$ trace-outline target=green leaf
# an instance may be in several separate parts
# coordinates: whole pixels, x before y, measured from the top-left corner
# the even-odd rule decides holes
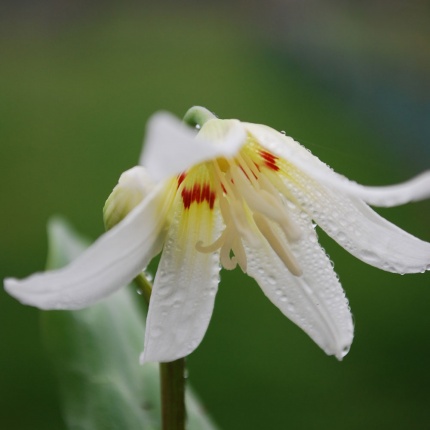
[[[45,343],[56,367],[60,386],[63,414],[67,429],[106,430],[160,429],[161,409],[158,365],[154,363],[140,365],[138,359],[143,346],[143,337],[145,326],[143,311],[139,306],[139,297],[128,288],[124,288],[112,296],[89,308],[77,311],[54,311],[42,312],[42,330]],[[88,246],[88,241],[77,235],[65,221],[55,217],[48,225],[49,241],[48,269],[58,268],[70,262]],[[186,399],[189,430],[212,430],[216,429],[193,394],[187,389]]]

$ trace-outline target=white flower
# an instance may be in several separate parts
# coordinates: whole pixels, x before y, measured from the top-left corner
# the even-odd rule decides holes
[[[356,184],[337,174],[294,140],[266,126],[228,120],[208,119],[198,133],[167,113],[158,113],[149,121],[146,142],[139,166],[124,173],[106,205],[105,216],[108,227],[116,225],[100,238],[80,257],[63,269],[34,275],[23,280],[5,279],[5,289],[22,302],[44,309],[79,309],[95,303],[128,283],[143,270],[154,256],[162,252],[150,302],[142,361],[171,361],[189,354],[199,345],[209,324],[219,281],[220,264],[227,269],[239,268],[255,279],[266,295],[280,311],[299,326],[327,353],[340,359],[348,352],[353,336],[353,323],[347,300],[329,259],[318,243],[314,227],[314,221],[346,250],[368,264],[396,273],[412,273],[430,270],[430,244],[417,239],[377,215],[366,203],[382,206],[398,205],[430,196],[430,171],[406,183],[388,187],[367,187]]]

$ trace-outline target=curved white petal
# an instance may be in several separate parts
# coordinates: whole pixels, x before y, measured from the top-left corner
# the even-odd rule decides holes
[[[150,178],[145,168],[141,166],[136,166],[122,173],[117,184],[106,201],[103,210],[103,216],[106,229],[109,230],[123,219],[140,203],[148,196],[155,187],[155,185]]]
[[[369,264],[384,270],[396,273],[415,273],[430,270],[430,244],[415,237],[404,231],[380,216],[361,200],[329,189],[309,178],[299,172],[290,171],[293,182],[287,181],[285,183],[300,204],[312,217],[316,223],[344,248],[356,257]]]
[[[213,119],[204,124],[200,133],[196,136],[196,131],[182,123],[179,119],[166,112],[158,112],[151,117],[148,122],[143,151],[139,163],[147,168],[149,173],[154,180],[159,180],[179,174],[194,165],[220,156],[233,156],[246,141],[246,131],[239,120],[223,120]],[[215,133],[210,135],[203,130],[209,127],[214,129]],[[222,139],[218,138],[221,133]]]
[[[211,243],[220,234],[219,216],[208,208],[203,208],[199,205],[192,205],[189,210],[184,210],[178,206],[176,213],[166,239],[165,245],[156,275],[147,318],[144,351],[141,357],[141,362],[155,361],[168,362],[189,355],[200,343],[207,329],[212,313],[219,280],[219,252],[211,253],[204,253],[196,251],[196,245],[200,240],[204,243]]]
[[[311,177],[327,186],[334,188],[349,195],[357,197],[374,206],[389,207],[404,204],[409,202],[422,200],[430,197],[430,171],[426,171],[412,179],[403,183],[389,186],[364,186],[349,180],[343,176],[338,174],[297,142],[290,137],[286,136],[267,126],[247,123],[244,125],[258,141],[261,145],[279,157],[296,166]]]
[[[5,288],[7,292],[25,304],[31,305],[44,309],[78,309],[86,307],[109,295],[131,281],[148,263],[155,253],[159,252],[163,238],[160,232],[166,219],[163,215],[162,205],[166,205],[166,194],[162,186],[158,186],[153,192],[128,215],[125,219],[99,238],[94,244],[68,266],[58,270],[35,274],[22,280],[11,278],[5,280]]]
[[[319,244],[310,219],[305,213],[300,213],[297,208],[291,210],[291,216],[303,232],[300,239],[290,244],[286,240],[280,228],[273,224],[273,228],[278,231],[279,239],[285,241],[285,246],[290,248],[301,267],[303,274],[299,276],[293,276],[266,241],[261,247],[254,247],[246,246],[248,262],[248,274],[255,278],[265,294],[280,311],[302,329],[329,355],[334,355],[340,360],[349,350],[353,337],[353,325],[352,318],[346,297],[329,259]]]

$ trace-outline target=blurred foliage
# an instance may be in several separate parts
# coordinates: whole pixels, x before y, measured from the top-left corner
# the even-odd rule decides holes
[[[44,267],[46,251],[45,222],[54,212],[66,215],[80,230],[96,237],[103,231],[101,208],[122,171],[134,165],[138,159],[145,123],[150,114],[161,108],[182,116],[191,105],[202,104],[221,116],[264,123],[292,135],[335,169],[353,179],[368,184],[391,183],[409,178],[427,163],[413,141],[405,141],[401,152],[415,155],[399,157],[391,149],[389,140],[332,87],[323,84],[308,62],[305,66],[265,44],[267,39],[261,27],[247,25],[243,13],[210,4],[180,8],[170,3],[164,7],[93,8],[91,13],[54,20],[56,25],[37,26],[28,15],[27,21],[12,21],[2,26],[0,82],[0,186],[2,221],[0,225],[2,276],[25,276]],[[203,343],[188,360],[190,379],[221,429],[333,428],[424,428],[430,419],[428,358],[430,353],[428,330],[429,274],[405,276],[384,273],[357,261],[320,233],[321,240],[331,256],[349,298],[356,321],[356,338],[348,356],[340,363],[326,356],[266,300],[256,285],[239,271],[224,272],[213,319]],[[56,385],[49,360],[39,340],[38,311],[22,306],[3,293],[0,297],[3,347],[0,362],[0,428],[62,429]],[[429,201],[379,212],[421,239],[430,240],[428,227]]]
[[[110,297],[89,308],[76,311],[63,311],[41,312],[43,340],[53,360],[60,386],[61,406],[66,427],[71,430],[83,429],[90,430],[114,430],[118,429],[137,430],[143,429],[156,430],[161,429],[161,415],[159,369],[157,363],[147,363],[142,366],[137,359],[141,353],[145,328],[143,299],[136,297],[130,289],[124,287]],[[87,248],[89,242],[80,236],[62,219],[55,218],[50,220],[48,228],[49,249],[47,269],[56,269],[64,266],[72,261]],[[186,390],[187,426],[188,430],[216,430],[210,420],[187,384]]]

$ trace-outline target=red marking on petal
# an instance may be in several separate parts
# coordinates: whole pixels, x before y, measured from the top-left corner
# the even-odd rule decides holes
[[[178,189],[179,187],[182,183],[184,180],[186,176],[186,173],[184,172],[179,175],[177,181],[178,179]]]
[[[195,183],[192,187],[184,187],[181,193],[185,210],[186,209],[189,209],[192,203],[199,203],[208,202],[210,209],[213,209],[215,201],[216,196],[215,192],[211,189],[209,184],[200,185],[199,183]]]
[[[244,174],[248,180],[250,180],[249,176],[245,170],[242,166],[243,165],[239,165],[239,167]],[[255,179],[258,179],[257,175],[253,172],[251,172]],[[234,183],[233,181],[232,179],[232,183]]]
[[[279,168],[276,163],[278,158],[271,153],[267,151],[260,151],[260,154],[264,161],[264,163],[265,165],[273,170],[277,171],[280,169]]]

